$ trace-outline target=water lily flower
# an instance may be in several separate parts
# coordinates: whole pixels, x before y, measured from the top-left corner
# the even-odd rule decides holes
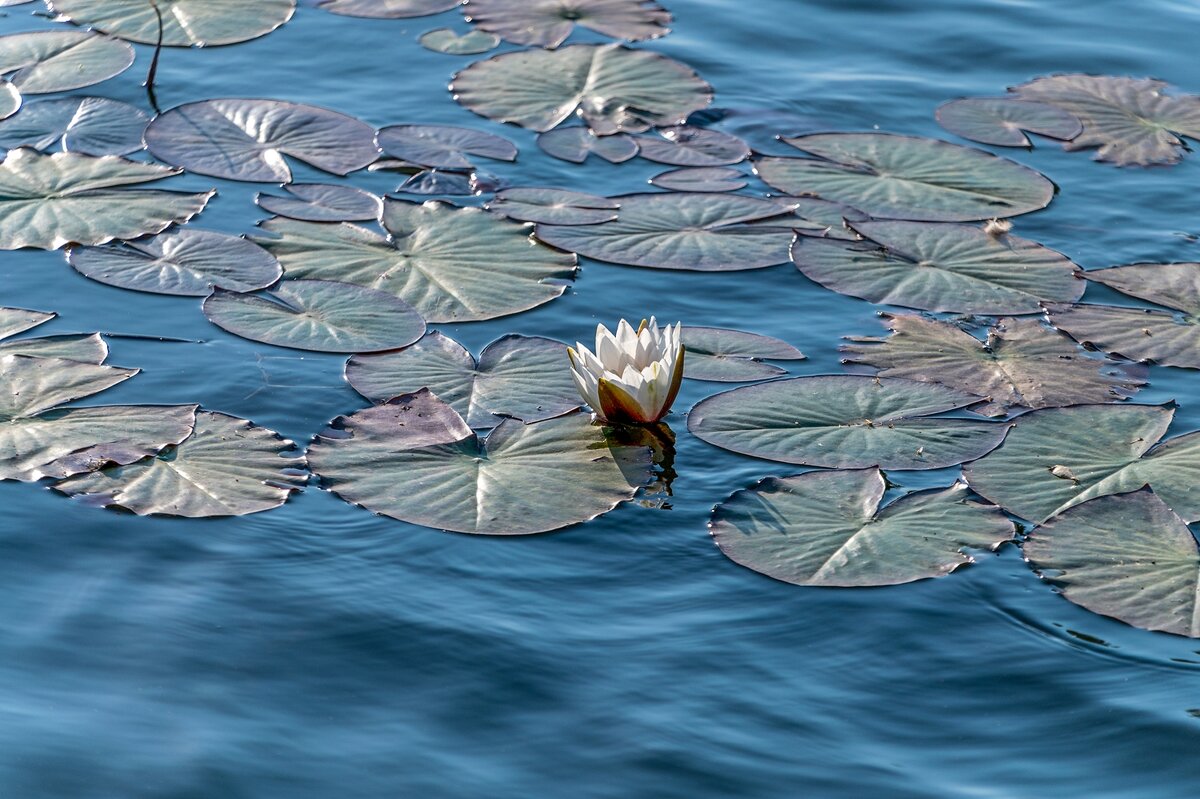
[[[581,395],[601,421],[617,424],[654,424],[668,413],[682,383],[684,356],[679,324],[660,329],[653,317],[649,321],[643,320],[636,331],[626,320],[620,320],[615,335],[602,325],[597,325],[595,353],[578,343],[568,351],[575,383]]]

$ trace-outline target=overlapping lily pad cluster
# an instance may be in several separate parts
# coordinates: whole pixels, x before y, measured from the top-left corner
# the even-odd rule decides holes
[[[890,336],[853,338],[845,347],[847,374],[792,377],[772,362],[804,359],[793,345],[749,332],[685,325],[686,379],[754,383],[703,400],[688,414],[688,431],[718,448],[813,469],[736,492],[714,510],[710,532],[729,559],[782,581],[809,586],[881,586],[950,574],[980,551],[1017,541],[1034,568],[1081,606],[1147,628],[1200,637],[1200,552],[1187,524],[1199,520],[1200,432],[1167,437],[1174,408],[1126,403],[1145,384],[1150,366],[1200,368],[1200,264],[1133,264],[1083,273],[1067,256],[1012,233],[1008,219],[1047,207],[1056,189],[1044,175],[979,148],[888,132],[814,132],[782,138],[794,155],[762,155],[737,136],[702,124],[714,91],[690,67],[638,45],[568,43],[576,27],[632,44],[666,35],[671,14],[651,0],[318,0],[318,10],[376,19],[404,19],[461,10],[470,30],[434,29],[419,38],[425,47],[454,56],[520,45],[460,69],[450,84],[454,100],[484,118],[537,131],[539,149],[565,162],[650,160],[670,168],[650,182],[660,190],[605,198],[569,187],[501,186],[475,162],[517,160],[518,147],[494,131],[407,122],[378,128],[334,110],[273,99],[213,98],[158,112],[87,94],[30,101],[35,94],[82,90],[132,66],[132,42],[169,47],[229,45],[273,32],[296,14],[295,0],[46,0],[56,27],[0,38],[0,248],[64,249],[69,265],[88,278],[130,290],[194,297],[215,326],[268,345],[350,354],[345,378],[372,405],[333,420],[301,457],[290,442],[245,420],[193,406],[71,406],[137,373],[103,364],[108,350],[99,336],[21,337],[51,314],[0,307],[0,479],[49,480],[62,493],[141,514],[238,515],[280,506],[313,475],[345,501],[417,525],[488,536],[541,533],[589,520],[633,498],[653,477],[672,434],[612,430],[592,422],[574,388],[562,342],[510,334],[475,355],[431,325],[495,319],[551,303],[575,281],[578,256],[631,267],[688,271],[747,271],[792,261],[807,280],[838,293],[916,312],[884,314]],[[1058,74],[1033,80],[1000,97],[953,100],[936,113],[951,133],[992,146],[1029,146],[1032,132],[1121,165],[1175,163],[1200,129],[1200,98],[1172,93],[1159,80]],[[271,216],[247,239],[189,225],[213,195],[144,187],[181,172],[281,186],[255,199]],[[293,183],[296,161],[339,177],[370,168],[404,172],[398,195],[490,196],[483,206],[378,196],[346,183]],[[884,503],[888,473],[964,465],[960,481]],[[1129,295],[1130,306],[1079,304],[1089,280]]]

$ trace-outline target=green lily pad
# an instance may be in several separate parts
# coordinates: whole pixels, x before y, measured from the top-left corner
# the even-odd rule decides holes
[[[135,375],[137,371],[68,360],[9,354],[0,357],[0,480],[35,481],[45,477],[61,478],[115,464],[126,464],[158,452],[185,439],[192,431],[196,406],[104,406],[64,409],[57,407],[100,392]]]
[[[761,157],[755,161],[755,170],[768,185],[790,195],[809,194],[850,205],[874,217],[927,221],[969,221],[1014,216],[1045,208],[1054,196],[1055,186],[1038,172],[984,151],[930,139],[882,133],[834,133],[785,138],[786,142],[816,157],[811,158]]]
[[[382,19],[391,19],[412,18],[432,15],[452,9],[462,4],[463,0],[318,0],[317,7],[333,13],[348,16]]]
[[[461,344],[436,331],[428,334],[415,344],[397,352],[353,356],[346,365],[346,379],[355,390],[376,403],[426,388],[452,407],[474,430],[494,427],[506,416],[530,423],[559,416],[579,408],[581,401],[572,379],[565,344],[546,338],[508,335],[493,342],[483,349],[477,361]]]
[[[1008,425],[936,416],[977,403],[979,397],[944,386],[897,378],[827,375],[774,381],[740,388],[710,397],[696,405],[688,415],[688,430],[706,442],[737,453],[786,463],[833,468],[863,468],[873,466],[889,470],[944,468],[975,459],[994,449],[1004,438]]]
[[[423,33],[418,40],[419,44],[429,50],[449,55],[471,55],[483,53],[493,49],[499,44],[500,38],[495,35],[474,29],[461,35],[449,28],[440,28]]]
[[[129,41],[153,45],[161,39],[164,46],[178,47],[227,45],[251,40],[271,32],[291,19],[296,7],[296,0],[256,0],[252,4],[241,0],[47,0],[47,4],[54,13],[79,25],[89,27]]]
[[[299,220],[321,222],[362,221],[378,219],[382,211],[382,197],[353,187],[328,184],[303,184],[293,183],[282,186],[290,197],[261,194],[256,195],[255,202],[267,212]]]
[[[786,373],[785,369],[763,362],[763,359],[784,360],[801,360],[807,357],[792,345],[778,339],[742,331],[719,328],[690,326],[681,328],[681,339],[686,351],[684,378],[721,382],[748,382],[774,378]]]
[[[274,219],[263,222],[262,229],[272,237],[255,239],[279,259],[287,277],[348,282],[393,293],[416,308],[428,322],[441,323],[488,319],[528,310],[560,296],[575,273],[575,257],[541,246],[532,240],[528,226],[476,208],[461,208],[438,202],[417,204],[388,199],[384,205],[382,224],[391,235],[386,237],[368,229],[343,223],[336,225]]]
[[[96,281],[128,289],[153,293],[188,296],[207,296],[215,287],[244,292],[265,288],[280,278],[282,270],[277,260],[259,246],[244,238],[202,229],[184,227],[170,230],[153,237],[95,247],[73,247],[68,252],[68,262],[81,274]]]
[[[749,184],[743,172],[733,169],[712,167],[710,168],[689,168],[673,170],[656,175],[649,180],[651,184],[670,191],[707,193],[737,191]]]
[[[553,157],[573,163],[584,163],[590,155],[594,154],[611,163],[622,163],[635,157],[639,151],[638,142],[632,137],[621,133],[603,136],[598,136],[586,127],[562,127],[542,133],[537,138],[538,147]]]
[[[122,73],[132,65],[135,57],[132,47],[123,41],[89,32],[72,30],[50,30],[11,34],[0,37],[0,71],[22,95],[41,94],[72,90],[94,85]]]
[[[202,210],[215,192],[192,194],[159,190],[117,188],[153,181],[179,174],[180,170],[154,164],[139,163],[112,156],[96,157],[64,152],[45,156],[27,148],[10,151],[0,167],[0,249],[11,250],[26,247],[57,249],[68,244],[97,245],[116,239],[131,239],[160,232],[172,224],[184,223]]]
[[[396,125],[383,128],[377,133],[377,143],[386,155],[403,160],[409,163],[431,168],[467,170],[473,169],[474,165],[469,156],[479,156],[502,161],[515,161],[519,152],[512,142],[500,136],[468,128],[442,125]]]
[[[1195,539],[1184,520],[1150,490],[1094,499],[1069,510],[1036,528],[1022,547],[1026,558],[1042,576],[1059,587],[1063,596],[1081,607],[1140,628],[1200,639],[1200,596],[1195,588],[1200,580],[1200,556]]]
[[[587,414],[574,414],[531,424],[505,419],[484,440],[475,435],[457,413],[426,390],[335,419],[328,430],[318,435],[307,452],[311,469],[322,478],[323,485],[346,501],[399,520],[444,530],[481,535],[525,535],[551,531],[595,518],[634,496],[637,489],[621,469],[635,465],[648,482],[651,464],[649,449],[609,444],[600,426],[592,425]]]
[[[614,199],[584,193],[550,188],[512,188],[499,191],[491,202],[487,204],[487,209],[519,221],[563,225],[586,225],[617,220],[620,204]]]
[[[22,309],[0,307],[0,357],[7,355],[19,355],[44,358],[57,358],[84,362],[98,365],[104,362],[108,354],[107,346],[99,334],[82,334],[16,339],[11,338],[55,318],[56,314]]]
[[[1056,106],[1037,102],[1002,97],[998,98],[967,98],[949,101],[936,110],[936,119],[942,127],[954,134],[973,141],[996,146],[1023,147],[1033,146],[1025,132],[1032,133],[1064,141],[1070,141],[1082,132],[1082,124],[1072,113]]]
[[[707,167],[724,166],[739,163],[750,156],[750,148],[744,141],[733,135],[714,130],[685,125],[658,129],[655,134],[649,134],[638,137],[640,156],[648,160],[669,165],[691,167]]]
[[[773,201],[738,195],[693,193],[689,194],[630,194],[615,198],[620,205],[617,221],[585,226],[538,225],[537,238],[558,248],[599,260],[632,266],[700,271],[729,271],[762,268],[786,262],[793,233],[787,228],[770,229],[750,227],[744,223],[780,216],[789,212],[789,207]]]
[[[178,106],[156,117],[145,132],[146,145],[156,158],[196,173],[234,180],[291,183],[292,173],[284,158],[290,156],[331,174],[344,175],[367,166],[378,158],[374,129],[368,125],[347,115],[314,106],[274,100],[250,99],[213,99]]]
[[[204,302],[203,311],[210,321],[235,335],[278,346],[325,352],[370,352],[404,347],[418,340],[425,332],[425,322],[410,305],[391,294],[347,283],[318,280],[284,280],[264,294],[237,293],[218,288]]]
[[[1026,314],[1039,312],[1043,302],[1072,302],[1082,295],[1085,283],[1079,279],[1076,265],[1060,253],[1029,240],[1010,235],[990,235],[978,226],[883,220],[851,223],[851,228],[871,241],[856,243],[801,236],[794,243],[792,257],[801,273],[830,290],[871,301],[929,311],[983,314]]]
[[[1086,304],[1073,305],[1047,304],[1052,323],[1079,341],[1103,351],[1140,361],[1148,360],[1162,365],[1189,368],[1200,368],[1200,263],[1173,263],[1169,264],[1135,264],[1085,272],[1083,276],[1088,280],[1106,285],[1120,292],[1182,312],[1175,313],[1159,310]]]
[[[650,128],[682,124],[691,113],[708,106],[712,99],[712,88],[687,66],[659,54],[612,45],[575,45],[556,50],[532,50],[506,53],[476,63],[455,75],[450,88],[455,100],[473,112],[497,121],[509,122],[538,131],[547,131],[577,114],[596,135],[644,131]]]
[[[1166,406],[1122,405],[1083,405],[1034,411],[1019,417],[1004,444],[992,453],[965,468],[964,474],[975,491],[1016,515],[1037,523],[1096,497],[1133,491],[1147,485],[1189,522],[1200,520],[1200,499],[1193,488],[1200,479],[1200,432],[1184,435],[1158,444],[1173,418],[1173,408]]]
[[[912,315],[883,315],[893,334],[887,338],[853,338],[853,345],[843,348],[851,363],[875,368],[881,377],[897,377],[939,383],[987,398],[987,404],[971,410],[989,416],[1003,416],[1012,408],[1041,408],[1116,401],[1129,398],[1145,384],[1145,369],[1129,364],[1088,356],[1070,339],[1032,319],[1001,319],[990,329],[985,343],[953,324]]]
[[[997,508],[972,501],[967,487],[960,483],[947,488],[911,493],[880,509],[887,483],[878,469],[855,471],[810,472],[786,478],[769,477],[750,489],[737,492],[714,509],[709,529],[722,553],[738,564],[793,585],[848,587],[893,585],[944,576],[974,561],[969,549],[995,549],[1016,537],[1014,525]]]
[[[1179,161],[1186,149],[1180,135],[1200,140],[1200,97],[1193,95],[1173,95],[1166,93],[1170,86],[1159,80],[1077,74],[1064,74],[1039,78],[1011,89],[1020,98],[1056,106],[1076,116],[1084,126],[1082,132],[1064,145],[1069,150],[1096,148],[1096,159],[1122,166],[1133,165],[1171,164]]]
[[[482,30],[494,33],[512,43],[552,49],[560,46],[577,26],[614,38],[629,41],[641,41],[660,37],[668,33],[672,15],[653,0],[573,0],[565,3],[560,0],[470,0],[464,10],[467,19]]]
[[[148,116],[136,107],[126,103],[99,97],[67,97],[37,101],[27,104],[18,115],[0,122],[0,148],[9,149],[28,147],[43,151],[60,143],[63,150],[98,156],[109,155],[124,155],[144,149],[143,134],[148,122]]]
[[[248,515],[284,505],[292,493],[301,489],[306,481],[305,460],[295,453],[296,446],[274,432],[228,415],[206,411],[196,413],[195,431],[182,443],[154,456],[126,465],[107,468],[55,483],[55,490],[95,505],[120,508],[141,515],[167,515],[193,518]]]
[[[788,215],[747,223],[754,226],[771,227],[785,227],[800,235],[858,242],[862,237],[850,227],[857,222],[869,221],[870,217],[858,210],[844,204],[808,197],[776,197],[776,201],[785,203],[793,209]]]

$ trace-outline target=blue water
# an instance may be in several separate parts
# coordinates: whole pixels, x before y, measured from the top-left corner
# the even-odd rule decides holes
[[[689,381],[670,422],[679,436],[670,511],[627,505],[593,523],[546,536],[502,540],[446,534],[375,517],[313,487],[281,510],[225,521],[146,519],[79,506],[40,486],[0,483],[0,793],[15,799],[347,799],[873,797],[1195,797],[1200,776],[1200,642],[1135,630],[1070,605],[1032,574],[1012,546],[949,578],[876,590],[805,590],[769,580],[726,561],[705,533],[708,510],[734,490],[791,468],[724,453],[687,435],[682,411],[721,387]],[[1199,7],[1183,0],[752,0],[666,0],[677,18],[672,34],[646,46],[691,64],[717,88],[717,106],[736,111],[719,124],[769,152],[787,152],[772,136],[809,130],[884,130],[941,137],[932,110],[952,96],[990,95],[1040,74],[1066,70],[1159,77],[1200,93]],[[411,122],[462,124],[506,134],[522,147],[519,162],[486,167],[514,185],[558,185],[615,194],[640,190],[662,167],[642,161],[574,166],[541,155],[530,133],[489,123],[454,105],[445,89],[451,74],[472,60],[423,51],[415,37],[434,26],[466,27],[455,13],[408,21],[350,20],[305,7],[278,33],[237,47],[165,53],[158,83],[162,106],[219,96],[268,96],[332,106],[378,125]],[[145,370],[96,402],[191,402],[252,419],[303,443],[333,417],[365,405],[341,380],[342,358],[272,348],[226,335],[205,321],[196,300],[131,293],[82,279],[54,252],[0,254],[0,304],[59,311],[45,332],[89,331],[175,337],[191,344],[113,337],[111,362]],[[787,264],[751,273],[664,273],[585,262],[577,286],[562,299],[519,317],[441,329],[475,349],[509,331],[574,340],[624,315],[744,328],[790,340],[810,356],[793,373],[837,373],[840,337],[879,333],[878,307],[820,289]],[[1200,156],[1169,169],[1119,170],[1041,140],[1036,150],[1004,153],[1049,175],[1061,188],[1049,210],[1017,219],[1017,232],[1066,252],[1087,269],[1134,261],[1198,260]],[[251,201],[256,187],[187,176],[176,186],[220,189],[198,226],[245,234],[263,217]],[[1174,432],[1200,429],[1200,373],[1154,368],[1144,402],[1181,401]],[[150,52],[142,47],[134,70],[91,91],[146,106],[140,83]],[[52,27],[25,7],[8,8],[0,32]],[[906,488],[949,484],[950,471],[892,477]],[[383,193],[401,182],[394,174],[362,173],[350,182]],[[1120,300],[1091,286],[1088,299]]]

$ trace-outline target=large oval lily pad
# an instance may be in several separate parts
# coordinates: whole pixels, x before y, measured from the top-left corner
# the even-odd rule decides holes
[[[95,505],[120,508],[141,515],[156,514],[189,517],[239,516],[268,510],[284,504],[293,492],[300,490],[306,481],[305,460],[296,454],[295,445],[269,430],[223,413],[197,412],[194,432],[181,444],[152,457],[129,464],[74,477],[53,485],[56,490]]]
[[[703,192],[707,193],[736,191],[746,187],[748,181],[743,173],[734,169],[715,167],[708,168],[687,168],[668,171],[652,177],[649,182],[654,186],[671,191],[688,192]]]
[[[283,156],[290,156],[331,174],[344,175],[367,166],[378,157],[374,128],[350,116],[314,106],[275,100],[253,99],[213,99],[178,106],[156,117],[145,132],[146,145],[156,158],[197,173],[235,180],[288,183],[292,180],[292,172]]]
[[[1096,159],[1122,165],[1172,164],[1180,160],[1186,148],[1179,136],[1200,139],[1200,96],[1168,94],[1169,85],[1159,80],[1079,74],[1063,74],[1039,78],[1011,89],[1018,97],[1056,106],[1076,116],[1084,126],[1082,132],[1064,145],[1069,150],[1096,148]]]
[[[281,260],[287,277],[342,281],[386,291],[413,305],[430,323],[482,320],[528,310],[560,296],[575,273],[575,257],[538,245],[529,234],[528,226],[476,208],[461,208],[438,202],[418,204],[388,199],[385,203],[382,222],[390,237],[351,224],[320,224],[281,219],[270,219],[261,226],[272,238],[255,239]]]
[[[566,40],[577,25],[610,37],[630,41],[641,41],[660,37],[668,33],[672,15],[653,0],[529,0],[470,0],[464,8],[465,17],[480,29],[491,32],[512,43],[553,49],[558,47]]]
[[[650,479],[650,449],[610,445],[601,427],[591,424],[587,414],[574,414],[532,424],[506,419],[484,439],[477,437],[453,409],[425,390],[338,419],[309,446],[308,457],[312,470],[322,478],[323,485],[347,501],[401,521],[462,533],[489,535],[524,535],[550,531],[595,518],[634,496],[636,489],[621,467]]]
[[[494,341],[481,351],[478,361],[461,344],[436,331],[428,334],[415,344],[398,352],[353,356],[346,365],[346,379],[357,392],[377,403],[427,388],[449,405],[475,429],[495,427],[504,416],[530,422],[560,416],[578,408],[581,402],[570,373],[565,345],[547,338],[509,335]]]
[[[43,151],[61,143],[63,150],[92,155],[124,155],[143,149],[143,134],[149,119],[143,111],[127,103],[98,97],[67,97],[37,101],[27,104],[18,115],[0,122],[0,148],[13,149],[26,146]]]
[[[410,125],[389,126],[381,129],[377,135],[377,143],[386,155],[403,160],[409,163],[431,168],[467,170],[473,169],[474,165],[469,156],[480,156],[501,161],[514,161],[519,153],[516,146],[509,140],[499,136],[470,128],[442,125]]]
[[[784,360],[803,360],[806,356],[793,346],[781,340],[753,333],[722,328],[690,326],[681,328],[681,339],[686,351],[684,378],[722,382],[748,382],[773,378],[787,373],[785,369],[763,362],[763,359]]]
[[[196,406],[104,406],[62,409],[58,406],[96,394],[134,376],[137,371],[68,360],[9,354],[0,357],[0,479],[35,481],[45,477],[61,478],[114,464],[126,464],[156,453],[168,446],[183,441],[192,431]]]
[[[73,30],[50,30],[12,34],[0,37],[0,72],[24,95],[51,93],[76,89],[96,84],[122,73],[134,63],[134,51],[126,42],[89,32]]]
[[[68,244],[98,245],[117,239],[131,239],[160,232],[172,224],[185,222],[201,211],[215,192],[192,194],[159,190],[118,188],[144,183],[179,174],[180,170],[154,164],[139,163],[112,156],[96,157],[64,152],[45,156],[25,147],[11,151],[0,165],[0,249],[10,250],[25,247],[56,249]]]
[[[1037,172],[984,151],[930,139],[881,133],[817,134],[783,139],[788,143],[816,157],[810,158],[762,157],[755,161],[756,171],[767,184],[790,195],[812,195],[850,205],[874,217],[927,221],[969,221],[1013,216],[1045,208],[1054,196],[1054,184]]]
[[[188,296],[207,296],[217,286],[233,291],[254,291],[272,285],[283,272],[277,260],[256,244],[244,238],[202,229],[183,227],[170,230],[153,237],[110,244],[100,247],[72,247],[68,253],[68,261],[80,273],[96,281],[128,289],[153,293]]]
[[[1135,264],[1085,272],[1085,279],[1106,285],[1118,291],[1181,312],[1174,313],[1158,310],[1085,304],[1075,305],[1054,304],[1047,306],[1052,323],[1079,341],[1101,350],[1135,360],[1149,360],[1162,365],[1200,369],[1200,263],[1174,263],[1169,264]]]
[[[321,222],[362,221],[378,219],[382,211],[382,197],[353,187],[330,184],[302,184],[294,183],[283,186],[289,197],[261,194],[256,195],[255,202],[262,208],[270,213],[300,220]]]
[[[1003,416],[1011,407],[1038,408],[1109,402],[1129,398],[1145,384],[1143,367],[1089,356],[1068,338],[1032,319],[1001,319],[988,332],[986,343],[953,324],[912,315],[883,315],[893,334],[887,338],[854,338],[854,345],[843,348],[851,363],[874,367],[882,377],[899,377],[943,384],[987,398],[987,404],[971,409],[986,416]]]
[[[859,376],[814,376],[775,381],[739,388],[709,398],[696,405],[688,415],[688,429],[706,442],[738,453],[788,463],[832,468],[933,469],[951,466],[980,457],[995,448],[1005,436],[1008,425],[935,416],[975,404],[981,398],[940,385],[895,378],[888,379]]]
[[[284,280],[264,294],[238,293],[217,288],[204,302],[203,310],[208,319],[220,327],[238,336],[279,346],[326,352],[370,352],[404,347],[419,339],[425,332],[425,322],[409,304],[389,293],[347,283],[318,280]]]
[[[1056,106],[1037,102],[1002,97],[998,98],[967,98],[949,101],[936,110],[937,121],[948,131],[967,139],[996,146],[1031,147],[1027,132],[1065,141],[1075,138],[1082,130],[1082,124],[1072,113]]]
[[[659,163],[678,166],[705,167],[722,166],[739,163],[749,157],[750,149],[744,141],[733,135],[714,130],[685,125],[659,129],[655,134],[644,135],[638,138],[640,157]]]
[[[1200,558],[1196,540],[1183,519],[1149,489],[1140,491],[1095,499],[1064,512],[1033,531],[1022,548],[1027,559],[1041,575],[1057,585],[1068,600],[1087,609],[1137,627],[1200,639]]]
[[[90,27],[129,41],[153,45],[161,41],[164,46],[210,46],[232,44],[250,40],[273,31],[291,18],[296,6],[295,0],[255,0],[251,3],[241,0],[48,0],[47,4],[53,12],[82,26]]]
[[[324,10],[337,14],[348,16],[383,19],[397,19],[427,16],[450,10],[462,4],[463,0],[318,0],[317,5]]]
[[[997,508],[972,501],[965,485],[911,493],[880,509],[887,483],[877,468],[858,471],[811,472],[786,478],[767,478],[751,489],[740,491],[715,508],[709,528],[720,550],[734,562],[778,580],[797,585],[844,587],[893,585],[944,576],[974,561],[968,549],[995,549],[1014,538],[1015,526]]]
[[[1084,405],[1030,412],[1018,418],[1003,446],[964,469],[968,481],[978,493],[1018,516],[1037,523],[1099,496],[1133,491],[1147,485],[1189,522],[1200,520],[1200,497],[1194,488],[1200,481],[1200,432],[1183,435],[1157,444],[1168,428],[1174,412],[1170,406],[1119,405]]]
[[[783,227],[776,229],[749,227],[745,223],[788,214],[789,207],[773,201],[734,195],[695,193],[691,194],[636,194],[615,198],[620,205],[617,221],[585,226],[538,225],[537,234],[540,239],[556,247],[598,260],[633,266],[701,271],[729,271],[762,268],[786,262],[793,231]]]
[[[984,314],[1023,314],[1040,312],[1043,302],[1071,302],[1081,297],[1085,284],[1078,277],[1077,267],[1065,256],[1038,243],[1010,235],[990,235],[978,226],[882,220],[852,223],[851,228],[871,241],[857,243],[802,236],[797,238],[792,249],[793,260],[804,275],[831,290],[875,302],[932,311]]]
[[[487,205],[488,209],[519,221],[564,225],[584,225],[612,221],[618,218],[619,203],[614,199],[583,193],[551,188],[512,188],[499,191],[491,202]]]
[[[687,66],[659,54],[612,45],[575,45],[556,50],[535,50],[506,53],[476,63],[456,75],[450,88],[456,100],[473,112],[498,121],[509,122],[538,131],[548,131],[576,114],[597,134],[602,135],[682,124],[691,113],[707,106],[712,100],[712,88]]]
[[[635,157],[639,151],[638,142],[632,137],[621,133],[603,136],[598,136],[585,126],[559,128],[542,133],[537,138],[538,147],[553,157],[573,163],[584,163],[590,155],[594,154],[611,163],[622,163]]]

